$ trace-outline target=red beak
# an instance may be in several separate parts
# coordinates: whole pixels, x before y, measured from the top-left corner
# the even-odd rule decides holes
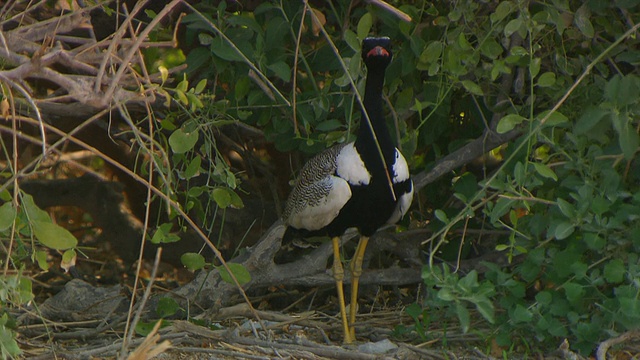
[[[381,46],[376,46],[367,53],[367,57],[372,56],[389,56],[389,52],[384,48]]]

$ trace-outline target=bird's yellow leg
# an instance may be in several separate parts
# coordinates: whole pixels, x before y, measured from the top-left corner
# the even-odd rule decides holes
[[[333,267],[332,267],[334,279],[336,283],[337,292],[340,309],[342,324],[343,324],[344,342],[345,344],[349,344],[353,342],[353,338],[351,334],[347,320],[346,310],[343,285],[344,272],[340,256],[340,238],[335,236],[332,240],[334,254]]]
[[[359,279],[362,273],[362,265],[365,252],[369,239],[367,236],[361,236],[357,246],[356,251],[350,265],[351,275],[352,273],[351,284],[351,293],[350,312],[349,314],[350,318],[349,322],[350,326],[349,330],[351,338],[355,340],[355,324],[357,309]]]

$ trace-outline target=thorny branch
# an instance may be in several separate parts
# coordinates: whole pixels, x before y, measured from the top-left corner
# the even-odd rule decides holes
[[[92,8],[81,9],[49,20],[38,21],[31,19],[32,24],[18,27],[11,30],[0,32],[0,61],[12,68],[0,71],[0,79],[20,84],[29,91],[39,105],[60,103],[61,98],[66,102],[73,100],[93,112],[110,107],[112,103],[135,104],[153,103],[155,99],[153,92],[140,92],[138,87],[140,75],[131,67],[136,64],[143,66],[139,62],[142,57],[134,58],[135,53],[139,53],[141,47],[167,47],[166,42],[154,43],[148,41],[148,35],[154,28],[181,0],[174,0],[169,4],[138,34],[133,34],[127,22],[121,25],[118,38],[109,38],[99,41],[87,30],[90,26],[88,14]],[[52,95],[37,96],[30,85],[33,80],[45,80],[52,83]],[[70,35],[72,33],[83,32],[86,36]],[[154,74],[153,79],[161,79],[159,74]],[[23,13],[24,17],[29,17],[27,9]],[[133,11],[137,11],[141,8],[137,6]]]

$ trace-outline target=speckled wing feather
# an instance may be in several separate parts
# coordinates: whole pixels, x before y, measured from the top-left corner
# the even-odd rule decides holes
[[[350,187],[346,181],[336,176],[337,162],[338,157],[345,144],[332,147],[315,156],[307,162],[301,171],[299,178],[286,203],[283,215],[284,223],[297,229],[316,230],[328,225],[338,214],[343,205],[348,201],[351,196]]]

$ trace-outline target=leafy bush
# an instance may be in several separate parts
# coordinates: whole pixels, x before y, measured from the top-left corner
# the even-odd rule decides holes
[[[502,151],[503,164],[477,185],[479,191],[473,192],[474,176],[464,175],[467,185],[454,184],[458,204],[436,210],[436,250],[451,241],[460,241],[449,231],[476,224],[485,229],[507,230],[493,244],[495,250],[503,252],[509,261],[509,267],[487,262],[484,276],[495,292],[486,292],[496,308],[495,321],[473,301],[484,318],[495,325],[497,342],[507,347],[520,336],[558,344],[562,338],[568,338],[573,348],[589,354],[601,340],[638,327],[640,316],[640,286],[639,280],[640,226],[639,163],[637,159],[640,82],[637,76],[624,73],[629,64],[635,64],[635,48],[623,23],[600,20],[607,11],[637,11],[636,2],[616,6],[591,3],[560,3],[525,6],[519,2],[500,2],[489,17],[480,16],[480,9],[468,3],[459,6],[448,13],[443,55],[435,62],[447,63],[447,48],[457,49],[470,43],[474,68],[464,73],[476,83],[489,85],[503,74],[517,71],[521,81],[515,84],[508,108],[495,129],[502,134],[517,128],[524,134]],[[439,289],[435,298],[427,298],[425,305],[440,306],[442,301],[448,302],[466,329],[470,316],[460,306],[469,297],[461,289],[468,289],[468,275],[461,278],[432,266],[424,269],[425,284]],[[503,50],[503,45],[516,33],[524,40],[522,45]],[[431,71],[453,75],[453,69],[442,68]],[[464,86],[471,94],[481,95],[474,86]],[[608,58],[611,66],[605,66],[601,61]],[[476,27],[472,37],[468,25]]]

